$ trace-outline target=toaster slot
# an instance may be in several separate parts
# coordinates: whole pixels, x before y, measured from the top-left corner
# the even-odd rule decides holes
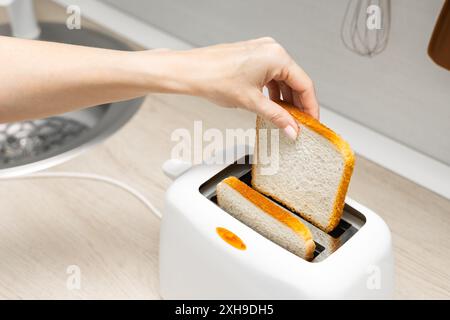
[[[285,209],[291,212],[299,217],[305,225],[307,225],[311,232],[314,240],[316,244],[316,248],[312,262],[319,262],[324,260],[334,252],[353,236],[365,224],[365,218],[363,214],[345,203],[343,216],[339,224],[334,230],[329,233],[324,232],[284,206],[273,199],[267,197]],[[217,184],[229,176],[235,176],[245,183],[251,186],[251,157],[247,155],[230,165],[201,185],[199,191],[207,198],[217,205],[216,188]]]
[[[325,250],[325,247],[324,247],[319,243],[315,241],[314,240],[316,247],[314,252],[314,256],[313,260],[314,259]]]
[[[328,233],[330,235],[334,238],[338,238],[348,230],[352,225],[346,221],[342,219],[338,225],[335,229]]]

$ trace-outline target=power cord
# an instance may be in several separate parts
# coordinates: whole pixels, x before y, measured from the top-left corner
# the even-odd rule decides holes
[[[112,178],[100,175],[88,173],[66,172],[39,172],[22,176],[4,177],[0,177],[0,181],[5,180],[20,180],[29,179],[52,178],[60,178],[79,179],[99,181],[105,183],[115,186],[124,190],[131,194],[136,198],[143,204],[157,217],[161,219],[162,215],[160,211],[138,190],[122,182]]]

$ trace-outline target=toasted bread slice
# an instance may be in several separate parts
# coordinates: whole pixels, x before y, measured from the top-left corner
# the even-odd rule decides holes
[[[291,252],[307,260],[311,260],[314,254],[315,246],[311,233],[307,226],[302,223],[300,218],[267,198],[235,177],[228,177],[217,185],[217,198],[219,206],[236,218],[270,240]]]
[[[345,197],[353,170],[354,164],[354,154],[348,143],[331,130],[310,116],[300,111],[300,109],[282,102],[277,102],[282,106],[296,119],[300,128],[300,132],[295,142],[282,134],[279,135],[278,169],[271,175],[264,175],[262,169],[263,165],[256,160],[252,167],[252,186],[257,190],[281,203],[327,233],[330,232],[338,225],[342,215],[345,202]],[[264,155],[258,153],[262,150],[261,144],[268,143],[269,136],[262,133],[261,129],[272,129],[276,128],[269,122],[258,116],[256,125],[257,129],[255,153],[257,160]]]

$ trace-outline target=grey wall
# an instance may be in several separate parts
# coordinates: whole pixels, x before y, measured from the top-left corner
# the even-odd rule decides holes
[[[340,40],[340,27],[347,1],[317,0],[289,0],[285,1],[237,0],[175,0],[169,1],[147,0],[103,0],[143,20],[185,40],[200,46],[227,41],[233,41],[269,35],[283,44],[316,82],[319,98],[324,105],[362,124],[450,165],[450,72],[434,65],[425,52],[443,0],[394,0],[392,6],[392,25],[388,48],[381,54],[371,59],[357,56],[345,49]]]

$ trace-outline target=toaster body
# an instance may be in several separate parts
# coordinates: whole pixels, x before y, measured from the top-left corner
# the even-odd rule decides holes
[[[306,261],[267,239],[220,208],[215,202],[215,186],[225,177],[233,175],[243,180],[249,179],[250,167],[248,157],[240,157],[238,153],[235,159],[241,159],[231,164],[194,166],[176,178],[166,193],[165,208],[162,218],[160,236],[160,295],[166,299],[384,299],[392,297],[394,284],[393,256],[390,231],[384,221],[372,211],[347,197],[341,225],[329,235],[306,222],[312,231],[316,246],[315,258],[310,262]],[[241,247],[236,246],[217,231],[226,230],[235,239],[241,242]]]

